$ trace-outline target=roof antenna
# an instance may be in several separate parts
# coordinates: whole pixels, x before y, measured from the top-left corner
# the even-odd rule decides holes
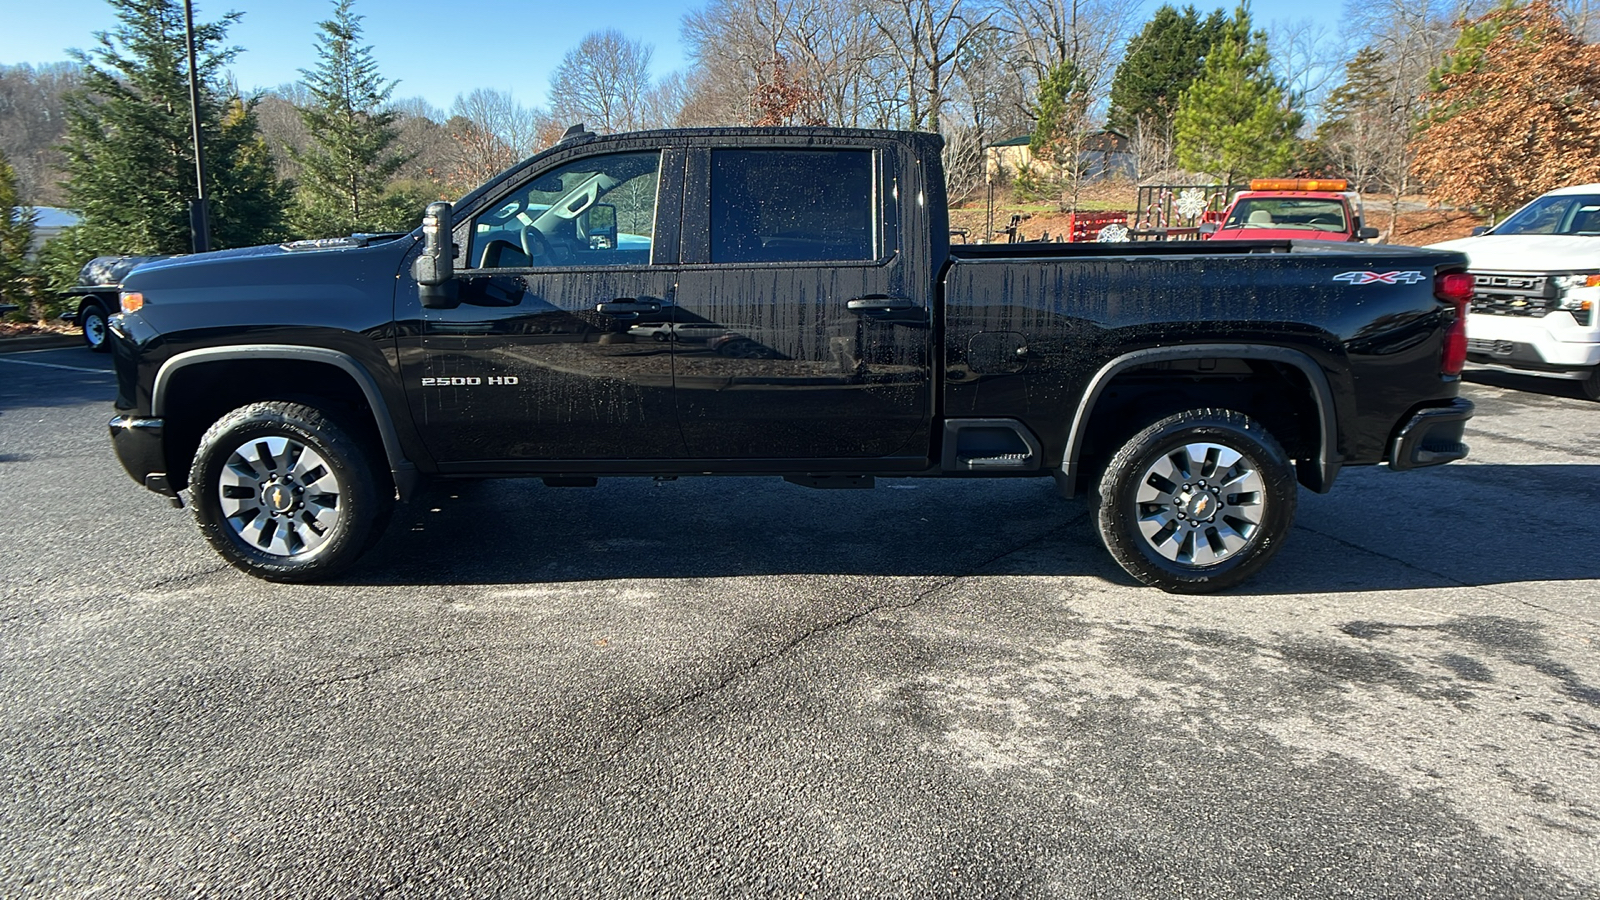
[[[557,143],[560,144],[570,141],[591,139],[597,136],[592,133],[587,131],[585,124],[580,122],[569,127],[564,133],[561,138]]]

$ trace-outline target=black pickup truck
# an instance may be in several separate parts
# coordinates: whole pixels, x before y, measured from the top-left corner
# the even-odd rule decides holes
[[[179,504],[185,488],[204,536],[234,566],[265,579],[308,582],[341,573],[380,535],[394,501],[409,498],[421,477],[541,477],[552,486],[591,486],[599,476],[771,475],[810,487],[871,487],[876,477],[1053,477],[1064,496],[1089,495],[1106,547],[1134,578],[1173,592],[1205,592],[1237,584],[1264,565],[1290,530],[1299,485],[1325,493],[1344,465],[1430,466],[1463,458],[1462,429],[1473,407],[1457,396],[1471,279],[1460,254],[1399,247],[1266,242],[950,246],[939,137],[924,134],[832,129],[714,129],[594,136],[575,126],[561,142],[452,204],[433,204],[418,231],[213,253],[148,263],[127,275],[112,328],[119,392],[110,434],[132,478]]]

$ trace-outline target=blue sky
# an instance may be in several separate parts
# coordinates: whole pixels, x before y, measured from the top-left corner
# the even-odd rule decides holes
[[[659,76],[685,65],[678,29],[684,12],[703,6],[702,0],[602,0],[584,3],[530,0],[357,0],[354,11],[364,16],[365,36],[385,77],[399,80],[396,97],[421,96],[436,107],[447,108],[456,95],[480,86],[511,91],[520,103],[543,104],[549,75],[564,53],[590,31],[614,27],[655,47],[653,73]],[[330,16],[330,0],[237,0],[231,3],[196,0],[196,17],[203,21],[229,10],[242,11],[245,17],[230,33],[231,42],[244,49],[233,69],[243,89],[271,87],[299,79],[299,69],[313,67],[316,23]],[[57,62],[67,58],[67,48],[89,49],[94,43],[93,32],[111,28],[116,22],[105,0],[0,0],[0,64]],[[1309,18],[1330,26],[1338,17],[1339,3],[1308,3],[1303,0],[1256,0],[1251,9],[1260,28],[1277,19],[1296,21]],[[1219,5],[1231,11],[1236,2],[1209,3],[1186,0],[1203,10]],[[1150,12],[1161,4],[1146,0],[1141,5]]]

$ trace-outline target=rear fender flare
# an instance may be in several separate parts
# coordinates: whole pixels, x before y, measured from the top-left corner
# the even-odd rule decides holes
[[[1101,394],[1117,375],[1131,368],[1158,362],[1202,358],[1256,359],[1292,365],[1304,374],[1312,389],[1321,425],[1321,440],[1312,489],[1324,493],[1330,488],[1343,462],[1337,449],[1338,421],[1334,398],[1326,373],[1308,354],[1291,348],[1248,344],[1196,344],[1138,350],[1117,357],[1104,365],[1090,380],[1073,417],[1058,479],[1063,492],[1070,496],[1075,493],[1078,476],[1083,474],[1079,457],[1086,437],[1087,425]]]

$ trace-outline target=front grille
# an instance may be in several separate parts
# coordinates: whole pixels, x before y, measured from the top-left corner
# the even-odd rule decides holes
[[[1511,341],[1468,338],[1468,352],[1484,353],[1505,356],[1510,355],[1515,348]]]
[[[1554,284],[1548,276],[1528,273],[1474,273],[1475,291],[1470,310],[1477,314],[1522,316],[1541,318],[1555,308],[1556,300]]]

